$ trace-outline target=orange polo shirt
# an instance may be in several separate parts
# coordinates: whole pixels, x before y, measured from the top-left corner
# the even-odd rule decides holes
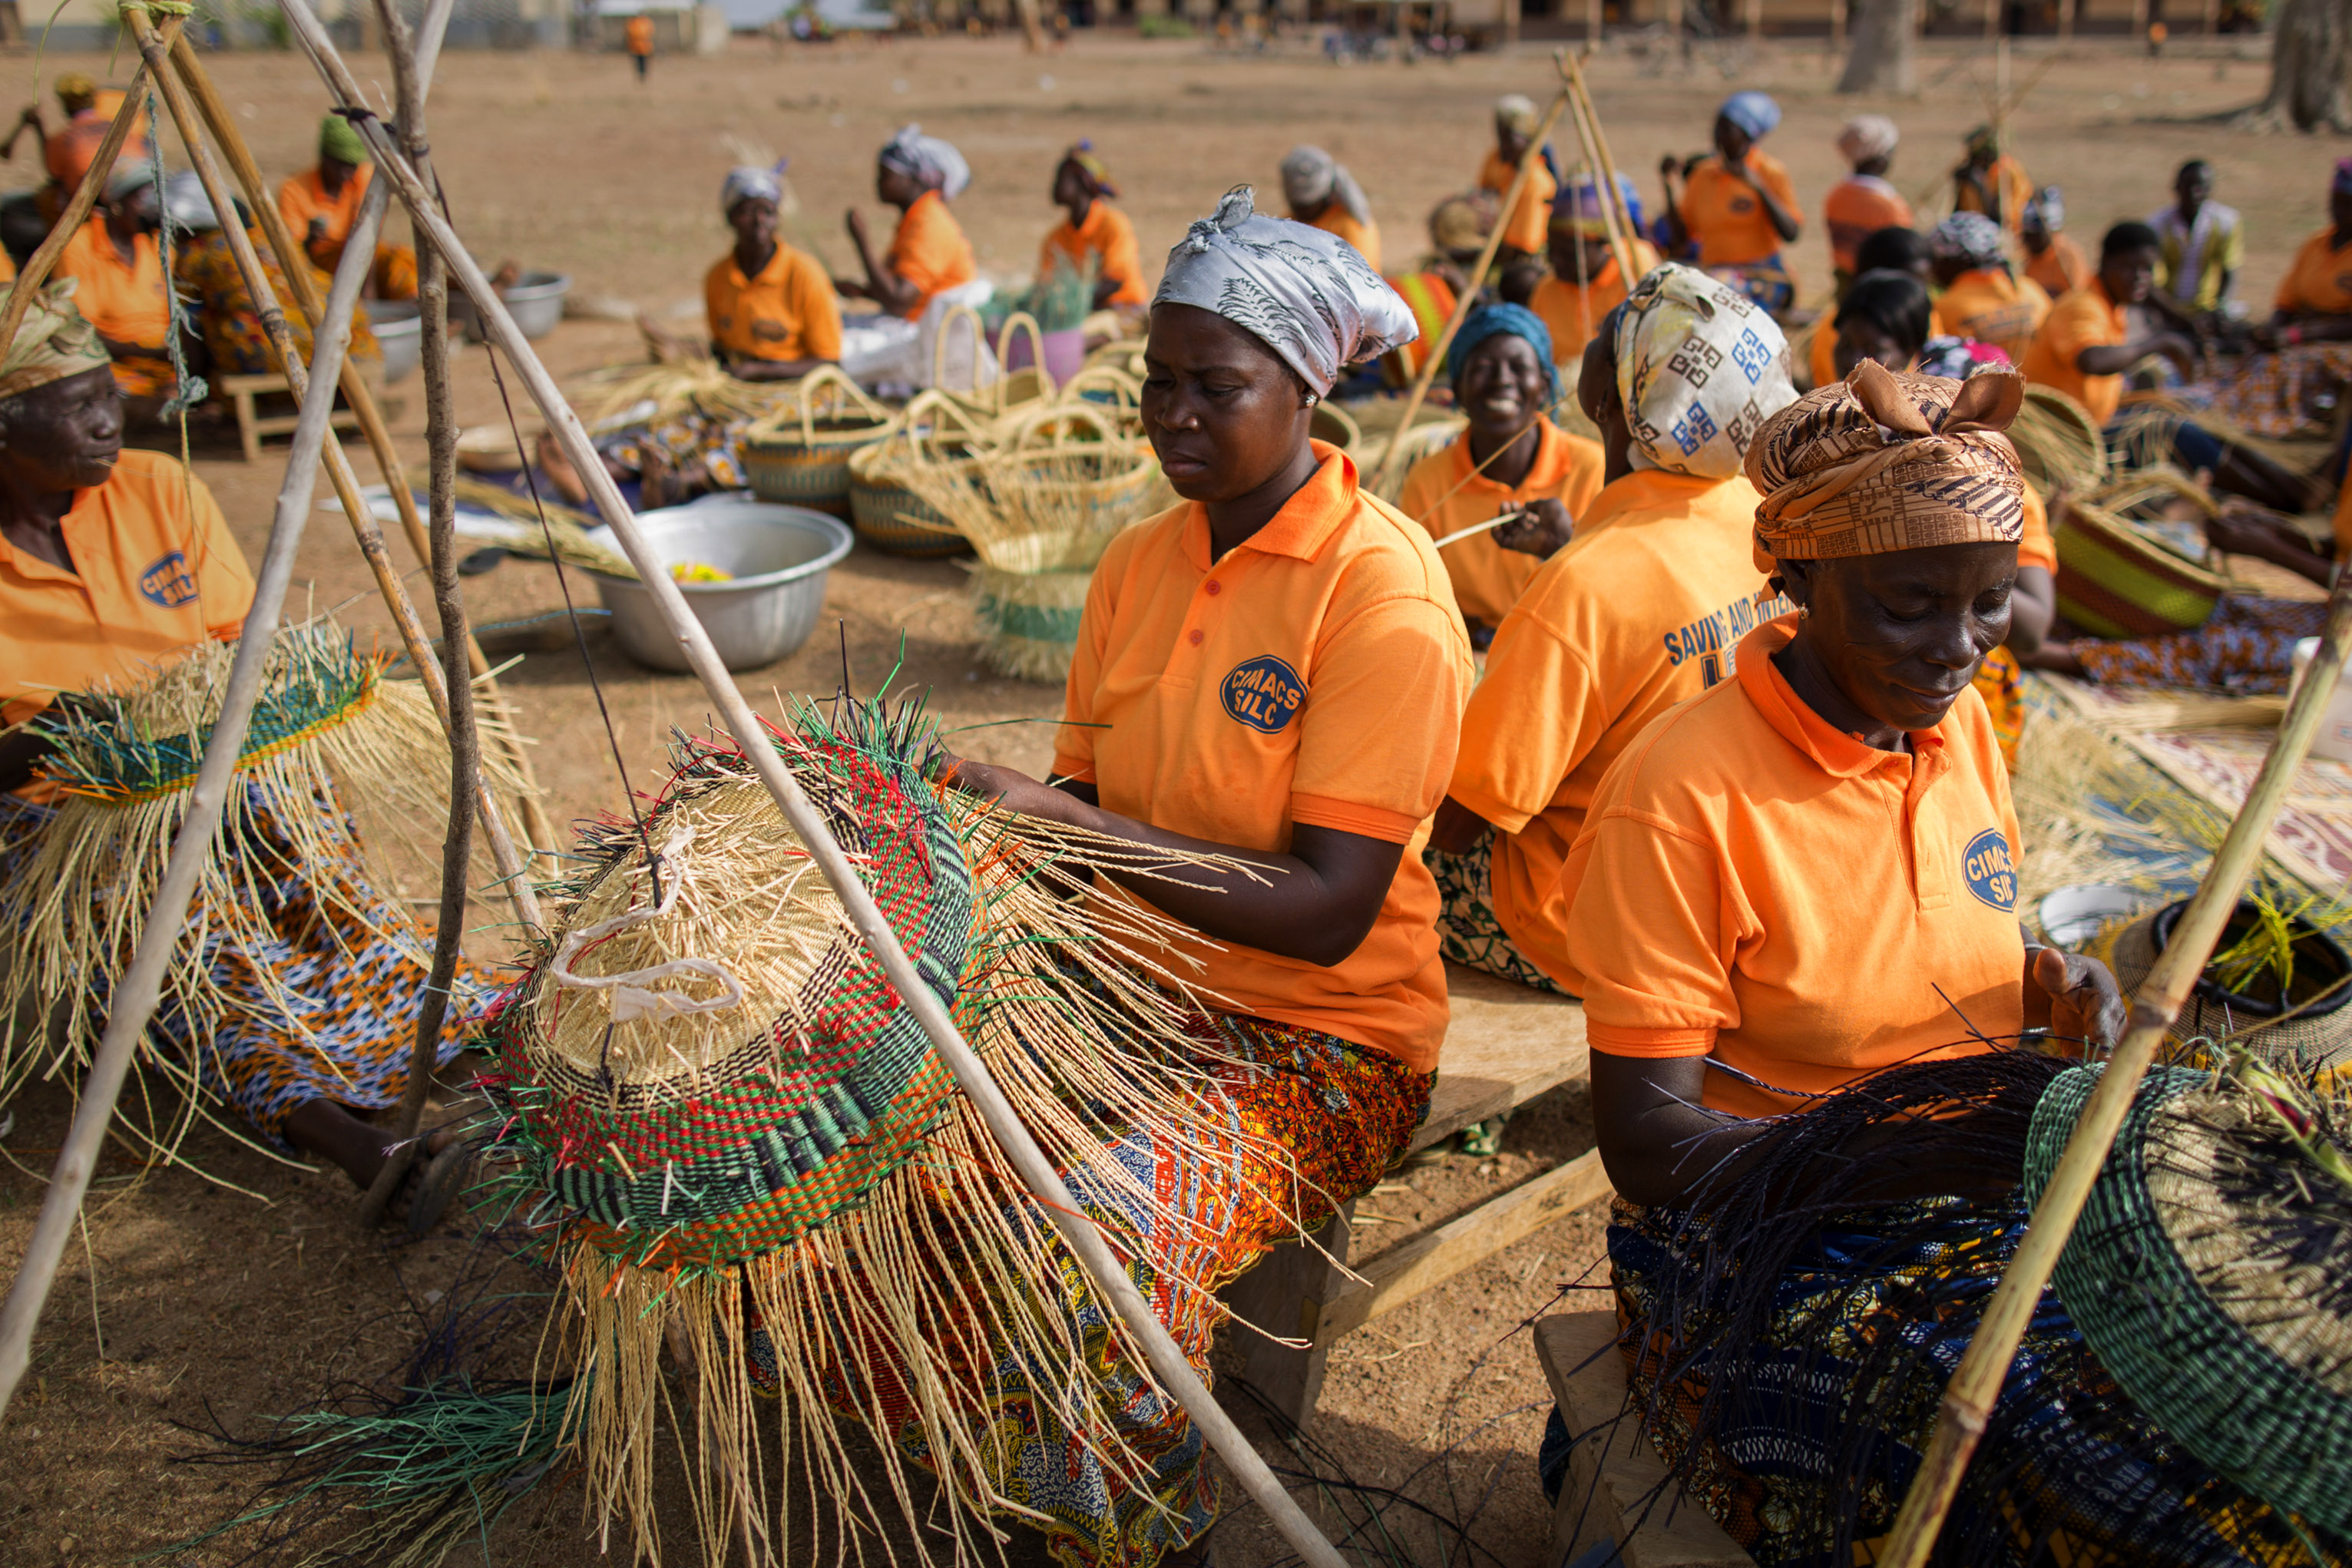
[[[1613,254],[1598,273],[1580,288],[1573,279],[1549,274],[1538,283],[1527,306],[1544,321],[1552,337],[1554,361],[1571,377],[1580,373],[1581,357],[1602,320],[1626,298],[1628,290]],[[1659,263],[1656,250],[1644,240],[1633,241],[1634,261],[1644,276]]]
[[[1529,254],[1540,254],[1546,249],[1551,208],[1559,185],[1538,153],[1532,162],[1528,183],[1512,210],[1502,218],[1504,245]],[[1490,149],[1482,165],[1476,183],[1476,187],[1493,192],[1499,197],[1507,195],[1517,174],[1517,166]]]
[[[2096,424],[2103,426],[2116,416],[2122,395],[2122,374],[2087,375],[2077,367],[2077,356],[2085,348],[2122,344],[2128,337],[2126,310],[2114,302],[2095,276],[2091,282],[2059,300],[2052,308],[2018,365],[2026,380],[2065,392],[2083,404]]]
[[[711,266],[705,281],[707,321],[712,339],[725,353],[746,358],[779,362],[805,359],[837,360],[841,354],[842,331],[840,307],[829,279],[820,265],[805,253],[779,241],[772,257],[756,278],[746,279],[731,250]]]
[[[1718,154],[1711,154],[1688,174],[1679,210],[1685,225],[1698,247],[1700,267],[1738,266],[1767,260],[1779,253],[1784,245],[1751,184],[1724,173]],[[1750,151],[1747,169],[1799,224],[1803,220],[1790,179],[1783,164],[1760,151]]]
[[[1582,513],[1601,487],[1606,455],[1598,442],[1562,431],[1547,418],[1538,420],[1536,455],[1525,480],[1515,489],[1476,473],[1466,430],[1446,447],[1415,463],[1401,493],[1399,508],[1437,540],[1537,499],[1559,499],[1581,529]],[[1540,558],[1497,545],[1491,530],[1439,550],[1460,613],[1490,625],[1499,623],[1545,563]]]
[[[2020,228],[2024,207],[2034,195],[2032,181],[2015,157],[2001,153],[1983,174],[1983,181],[2000,200],[2002,226],[2012,234]],[[1955,209],[1958,211],[1984,212],[1985,206],[1974,187],[1959,186],[1956,181]]]
[[[2091,281],[2095,271],[2082,249],[2071,237],[2062,234],[2052,237],[2049,246],[2038,255],[2030,253],[2024,266],[2024,275],[2042,287],[2053,301],[2064,294]]]
[[[1437,889],[1419,853],[1454,763],[1461,709],[1474,679],[1468,640],[1426,533],[1359,487],[1354,462],[1319,441],[1318,472],[1253,539],[1213,562],[1205,510],[1189,502],[1121,532],[1094,573],[1066,689],[1066,723],[1056,735],[1055,771],[1096,784],[1104,807],[1178,833],[1257,851],[1286,850],[1294,824],[1318,825],[1404,846],[1397,871],[1370,931],[1349,957],[1328,968],[1204,937],[1178,943],[1205,967],[1178,970],[1234,1011],[1323,1031],[1387,1052],[1419,1071],[1434,1068],[1448,1014],[1436,935]]]
[[[134,237],[132,260],[125,264],[100,217],[92,217],[68,243],[56,265],[56,276],[78,279],[74,303],[85,319],[105,338],[164,353],[170,329],[169,304],[158,242],[153,235],[142,234]]]
[[[255,594],[252,576],[209,489],[170,457],[125,447],[106,484],[79,491],[59,526],[74,570],[61,569],[0,539],[0,721],[14,724],[46,708],[56,692],[84,690],[104,678],[125,683],[141,679],[147,667],[196,643],[236,637]]]
[[[339,264],[343,247],[358,216],[359,207],[374,174],[373,163],[362,165],[345,181],[338,195],[329,198],[316,166],[286,180],[278,189],[278,203],[281,216],[296,243],[303,245],[320,269],[331,274]],[[311,246],[307,236],[311,219],[320,217],[325,221],[324,237],[317,246]]]
[[[1912,206],[1895,186],[1880,176],[1853,174],[1831,188],[1824,199],[1822,215],[1828,232],[1834,268],[1850,274],[1855,270],[1855,252],[1871,234],[1886,227],[1911,227],[1916,218]]]
[[[2352,244],[2337,249],[2332,226],[2320,228],[2302,244],[2277,290],[2275,305],[2280,311],[2332,314],[2352,313]]]
[[[1981,268],[1961,273],[1937,299],[1936,313],[1948,332],[2000,347],[2013,361],[2021,360],[2053,305],[2050,297],[2032,279],[2020,279],[2003,268]]]
[[[1662,712],[1724,679],[1745,634],[1787,606],[1753,564],[1753,532],[1758,494],[1744,478],[1713,480],[1640,469],[1607,485],[1580,521],[1577,538],[1546,564],[1498,630],[1464,720],[1461,751],[1447,794],[1496,826],[1490,884],[1495,914],[1521,953],[1573,994],[1582,989],[1565,946],[1571,889],[1560,875],[1597,791],[1621,752]]]
[[[978,275],[972,247],[939,191],[928,189],[903,213],[887,258],[891,271],[920,290],[918,301],[902,314],[908,319],[919,319],[931,300],[941,292],[971,281]]]
[[[1753,631],[1740,647],[1736,675],[1650,724],[1607,773],[1565,870],[1572,900],[1566,941],[1582,991],[1592,1049],[1641,1059],[1705,1056],[1790,1093],[1769,1093],[1718,1072],[1706,1075],[1704,1103],[1742,1117],[1789,1111],[1872,1071],[1918,1058],[1968,1056],[2023,1026],[2023,947],[2016,911],[2019,834],[2005,770],[1982,700],[1967,690],[1936,729],[1912,735],[1913,752],[1880,752],[1827,724],[1796,696],[1769,657],[1794,636],[1795,616],[1787,615]]]
[[[1377,224],[1372,222],[1358,223],[1335,198],[1309,226],[1339,237],[1354,247],[1376,272],[1381,270],[1381,242]]]
[[[1068,264],[1083,271],[1089,256],[1094,258],[1097,280],[1117,280],[1120,286],[1107,302],[1111,305],[1143,305],[1148,301],[1142,280],[1139,244],[1131,220],[1099,197],[1092,203],[1084,224],[1075,227],[1066,219],[1048,233],[1040,247],[1038,268],[1040,281],[1051,274],[1056,254],[1066,258]]]

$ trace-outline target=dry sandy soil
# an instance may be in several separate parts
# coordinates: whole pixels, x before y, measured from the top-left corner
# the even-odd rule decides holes
[[[870,155],[893,125],[912,118],[962,146],[976,172],[959,210],[988,270],[1022,273],[1052,219],[1045,191],[1061,148],[1093,137],[1155,258],[1231,184],[1274,185],[1278,157],[1296,142],[1318,141],[1350,163],[1369,188],[1395,258],[1414,246],[1420,216],[1474,174],[1495,94],[1544,91],[1551,68],[1538,50],[1438,66],[1333,68],[1303,50],[1245,58],[1114,37],[1031,58],[1007,41],[900,42],[659,59],[645,89],[617,56],[448,54],[433,101],[434,142],[459,226],[482,256],[570,271],[581,294],[624,298],[667,318],[698,315],[699,275],[727,242],[714,198],[728,164],[790,153],[801,241],[845,267],[839,213],[870,198]],[[8,1475],[0,1484],[0,1563],[119,1563],[215,1523],[238,1497],[235,1477],[173,1462],[203,1445],[184,1428],[215,1419],[239,1433],[306,1403],[336,1379],[376,1379],[400,1361],[414,1328],[404,1304],[450,1288],[467,1244],[453,1227],[408,1247],[354,1234],[342,1180],[268,1161],[215,1132],[199,1132],[184,1152],[213,1177],[111,1157],[42,1324],[32,1374],[8,1418]],[[1549,1531],[1530,1462],[1547,1399],[1523,1328],[1599,1257],[1597,1208],[1541,1232],[1339,1345],[1315,1434],[1353,1482],[1397,1488],[1469,1527],[1477,1549],[1444,1545],[1392,1508],[1403,1561],[1550,1568]],[[2050,68],[2013,120],[2020,153],[2037,178],[2064,183],[2075,233],[2092,247],[2105,223],[2158,206],[2179,160],[2207,155],[2253,237],[2244,290],[2263,301],[2298,239],[2322,220],[2332,143],[2241,136],[2205,119],[2259,95],[2261,64],[2085,47]],[[1927,188],[1981,117],[1990,61],[1964,52],[1928,55],[1916,100],[1860,104],[1834,99],[1818,51],[1702,55],[1693,69],[1612,51],[1594,75],[1616,153],[1650,190],[1658,156],[1704,146],[1713,102],[1737,84],[1770,88],[1789,112],[1769,147],[1790,165],[1808,207],[1839,172],[1832,140],[1844,114],[1883,108],[1905,125],[1898,183]],[[898,562],[861,547],[832,576],[828,630],[800,654],[742,682],[763,709],[785,692],[829,693],[844,675],[870,690],[907,638],[903,684],[928,690],[944,725],[1053,718],[1058,694],[979,670],[955,565]],[[1369,1201],[1361,1252],[1591,1145],[1581,1094],[1565,1091],[1522,1114],[1499,1161],[1439,1158]],[[540,654],[507,677],[562,820],[621,806],[616,771],[577,659]],[[213,63],[267,170],[288,174],[307,161],[323,94],[293,57],[240,53]],[[667,727],[701,725],[706,704],[689,679],[646,674],[604,647],[594,663],[632,783],[654,784]],[[68,1109],[58,1087],[21,1094],[0,1175],[0,1258],[19,1256]],[[299,567],[318,605],[348,602],[354,626],[383,624],[339,518],[317,515]],[[553,1489],[551,1503],[509,1523],[489,1555],[500,1564],[589,1561],[574,1489]],[[248,552],[261,544],[280,463],[244,464],[216,439],[198,458]],[[467,587],[477,624],[559,605],[550,569],[513,561]],[[543,345],[560,374],[635,356],[629,328],[569,321]],[[973,754],[1038,766],[1050,731],[1037,722],[966,731]],[[1259,1520],[1242,1512],[1221,1533],[1222,1562],[1261,1565],[1284,1555]],[[498,406],[478,348],[462,356],[464,416],[478,423]],[[1805,276],[1825,288],[1827,258],[1816,226],[1795,251]],[[692,1557],[682,1513],[673,1520],[673,1562]],[[48,66],[122,73],[104,59],[50,59]],[[422,423],[413,406],[399,426],[417,458]],[[236,1561],[226,1542],[190,1560]]]

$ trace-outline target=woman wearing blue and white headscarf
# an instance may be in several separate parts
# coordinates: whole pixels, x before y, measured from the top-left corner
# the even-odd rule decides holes
[[[1668,256],[1695,260],[1698,267],[1745,292],[1769,310],[1780,311],[1795,301],[1794,282],[1782,259],[1780,247],[1796,240],[1801,232],[1802,216],[1786,167],[1757,146],[1781,121],[1778,102],[1760,91],[1748,90],[1733,94],[1720,108],[1713,128],[1714,153],[1688,169],[1679,200],[1673,195],[1672,170],[1665,170],[1669,200],[1664,224]]]
[[[1411,313],[1352,247],[1320,229],[1257,216],[1246,187],[1234,191],[1171,251],[1151,315],[1141,418],[1181,504],[1121,533],[1096,570],[1079,627],[1050,785],[1001,766],[950,760],[956,786],[1132,847],[1091,868],[1097,897],[1149,910],[1171,928],[1170,968],[1197,991],[1161,994],[1198,1046],[1200,1113],[1234,1134],[1217,1150],[1135,1146],[1164,1205],[1150,1215],[1119,1216],[1142,1236],[1129,1274],[1204,1370],[1220,1287],[1372,1184],[1405,1152],[1426,1106],[1448,1009],[1434,928],[1437,890],[1417,851],[1449,773],[1473,668],[1465,631],[1427,534],[1365,491],[1348,455],[1308,437],[1314,407],[1344,372],[1412,336]],[[1115,1424],[1117,1445],[1073,1439],[1070,1415],[1015,1389],[986,1449],[998,1494],[1045,1515],[1055,1557],[1068,1563],[1195,1563],[1216,1506],[1199,1436],[1139,1374],[1133,1408],[1080,1414],[1076,1425]],[[1152,875],[1154,849],[1202,857]],[[1153,997],[1151,977],[1137,973],[1130,994]]]
[[[836,279],[834,286],[843,297],[872,299],[882,308],[878,315],[858,319],[845,331],[842,368],[860,381],[899,392],[931,384],[938,335],[946,314],[959,306],[981,307],[992,290],[978,275],[973,248],[948,206],[970,185],[970,166],[956,147],[910,123],[898,131],[877,155],[876,197],[899,210],[900,217],[889,247],[878,259],[873,252],[863,216],[852,208],[845,219],[865,275],[862,279]],[[953,356],[945,367],[944,384],[973,387],[994,377],[994,363],[983,345],[976,350],[959,333],[950,339]]]

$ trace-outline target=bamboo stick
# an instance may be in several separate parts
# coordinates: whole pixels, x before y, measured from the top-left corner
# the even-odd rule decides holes
[[[1612,252],[1617,264],[1621,284],[1629,291],[1637,275],[1634,268],[1635,256],[1630,237],[1623,231],[1632,226],[1622,220],[1614,187],[1614,174],[1601,152],[1596,122],[1589,117],[1589,103],[1573,90],[1575,79],[1570,78],[1570,113],[1594,181],[1596,197]]]
[[[338,278],[330,310],[314,336],[314,374],[303,404],[256,588],[222,700],[163,878],[142,927],[130,968],[113,993],[110,1016],[23,1260],[0,1314],[0,1415],[4,1414],[29,1363],[31,1339],[80,1209],[131,1062],[149,1027],[199,879],[213,851],[253,710],[257,703],[310,507],[334,402],[334,385],[362,278]],[[145,22],[143,12],[127,8],[124,16]]]
[[[586,484],[620,544],[637,566],[658,609],[735,740],[844,906],[844,910],[1039,1206],[1141,1350],[1156,1383],[1180,1403],[1246,1491],[1311,1568],[1346,1568],[1343,1562],[1207,1389],[1165,1326],[1160,1322],[937,996],[921,978],[858,874],[788,769],[595,455],[584,427],[492,288],[378,121],[356,116],[352,121],[375,153],[381,176],[392,180],[424,239],[440,250],[499,347],[506,353]],[[350,108],[364,107],[358,88],[306,0],[279,0],[280,10],[338,101]]]
[[[1512,183],[1502,200],[1500,214],[1444,329],[1424,356],[1392,439],[1364,489],[1376,493],[1386,480],[1448,349],[1476,300],[1478,288],[1499,248],[1510,216],[1530,179],[1533,167],[1541,156],[1541,147],[1569,102],[1566,89],[1557,95],[1529,141]]]
[[[32,297],[39,291],[62,252],[85,224],[141,111],[145,95],[141,89],[149,78],[149,68],[142,62],[93,160],[59,219],[20,271],[4,310],[0,308],[0,357],[5,355],[12,346]],[[176,39],[184,20],[181,16],[167,16],[161,30]],[[143,8],[125,7],[125,16],[134,14],[146,20]]]
[[[1580,59],[1574,54],[1563,54],[1559,61],[1589,123],[1605,184],[1608,203],[1615,209],[1620,225],[1637,241],[1640,236],[1628,200],[1618,180],[1618,169]],[[1621,279],[1628,292],[1639,279],[1640,271],[1625,268]]]
[[[1879,1561],[1888,1568],[1922,1568],[1934,1546],[2021,1338],[2158,1047],[2190,994],[2252,874],[2260,865],[2267,835],[2328,707],[2352,642],[2352,573],[2345,573],[2335,585],[2320,645],[2252,788],[2172,936],[2131,1002],[2129,1031],[2107,1062],[1962,1361],[1948,1385],[1922,1464]]]

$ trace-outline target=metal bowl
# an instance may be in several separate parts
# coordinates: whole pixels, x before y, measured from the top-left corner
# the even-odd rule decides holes
[[[421,357],[421,311],[415,300],[370,300],[363,303],[383,353],[383,379],[386,384],[395,384],[417,369]]]
[[[848,526],[823,513],[729,495],[641,514],[636,525],[665,565],[697,562],[732,573],[732,581],[677,584],[729,671],[760,668],[790,655],[809,639],[821,616],[829,568],[849,552],[855,538]],[[598,575],[596,580],[615,636],[629,656],[649,668],[684,672],[690,668],[680,646],[661,617],[650,590],[640,582]],[[599,528],[590,536],[618,548],[609,528]]]
[[[500,291],[500,298],[525,339],[535,341],[547,335],[562,319],[564,300],[572,283],[569,276],[541,270],[525,271],[517,283]],[[471,299],[453,287],[449,303],[450,318],[472,341],[487,341]]]

